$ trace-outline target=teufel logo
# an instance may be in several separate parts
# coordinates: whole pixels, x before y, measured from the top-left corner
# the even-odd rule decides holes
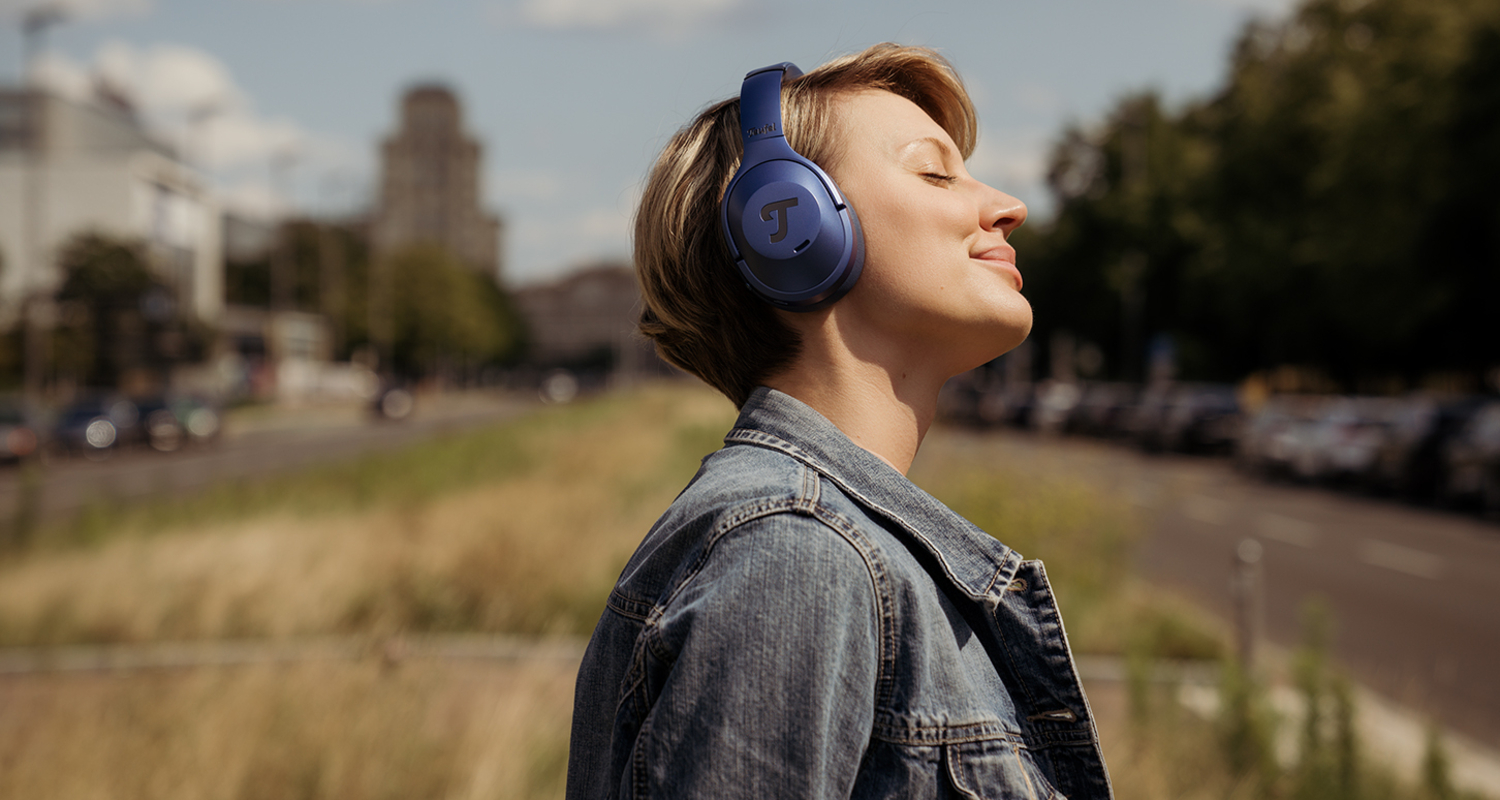
[[[789,208],[797,206],[799,201],[795,197],[770,203],[762,208],[760,214],[762,221],[772,221],[772,215],[776,216],[777,228],[770,238],[770,243],[775,244],[785,239],[788,231],[787,217]]]

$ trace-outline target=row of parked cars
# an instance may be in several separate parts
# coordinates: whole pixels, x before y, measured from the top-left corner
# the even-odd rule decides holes
[[[1488,515],[1500,517],[1500,397],[1416,394],[1400,397],[1276,395],[1251,410],[1242,407],[1235,387],[1229,385],[1178,383],[1147,387],[1116,383],[1043,382],[984,390],[960,384],[948,392],[946,410],[950,416],[980,425],[1007,425],[1049,432],[1115,439],[1149,451],[1221,454],[1232,457],[1240,468],[1259,475],[1401,497],[1418,502],[1479,509]]]
[[[221,413],[213,404],[190,395],[156,395],[141,397],[98,395],[82,398],[52,413],[30,411],[17,400],[0,401],[0,460],[17,461],[31,457],[54,456],[78,456],[94,459],[107,457],[119,449],[136,447],[171,452],[193,445],[211,443],[219,437],[221,426]]]

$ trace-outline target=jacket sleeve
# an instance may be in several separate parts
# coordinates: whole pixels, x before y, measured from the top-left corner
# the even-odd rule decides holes
[[[880,604],[870,559],[857,534],[800,514],[781,513],[754,519],[722,535],[668,603],[658,624],[649,627],[646,639],[647,685],[654,696],[622,776],[621,796],[743,798],[794,797],[848,797],[872,731],[881,639]]]

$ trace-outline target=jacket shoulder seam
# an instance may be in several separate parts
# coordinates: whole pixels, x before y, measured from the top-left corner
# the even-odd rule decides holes
[[[799,462],[802,475],[801,488],[796,494],[755,499],[726,509],[709,532],[702,550],[659,604],[652,604],[645,618],[644,641],[655,657],[669,661],[672,655],[656,636],[657,626],[653,624],[702,570],[722,538],[752,522],[770,517],[788,514],[808,518],[833,532],[856,553],[867,570],[875,606],[878,649],[877,698],[883,707],[894,693],[895,650],[893,610],[888,571],[874,544],[854,521],[825,504],[822,484],[826,478],[819,471]]]

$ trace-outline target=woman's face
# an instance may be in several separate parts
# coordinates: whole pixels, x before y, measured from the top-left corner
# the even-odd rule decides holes
[[[1019,345],[1032,327],[1032,310],[1020,292],[1022,281],[1008,236],[1027,216],[1022,202],[974,179],[967,172],[961,155],[947,132],[913,102],[892,93],[872,90],[849,95],[839,101],[838,117],[842,139],[839,159],[829,171],[859,215],[866,243],[865,268],[855,288],[834,306],[837,323],[869,346],[889,348],[956,373],[982,364]]]

